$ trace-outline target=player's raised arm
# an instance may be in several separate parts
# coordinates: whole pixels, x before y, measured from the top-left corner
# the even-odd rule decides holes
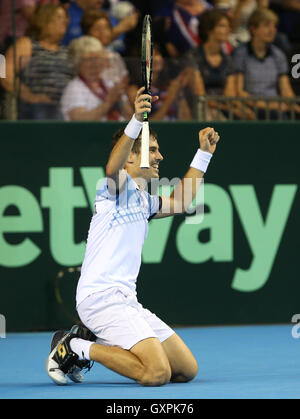
[[[127,125],[122,136],[114,147],[110,155],[106,168],[106,175],[108,179],[112,179],[114,182],[116,187],[119,188],[125,176],[122,172],[133,146],[134,142],[138,137],[142,128],[143,114],[145,112],[151,112],[151,102],[157,98],[147,94],[143,94],[144,86],[138,90],[135,101],[135,113]]]
[[[185,213],[194,199],[200,186],[200,181],[203,177],[209,164],[211,158],[216,149],[216,145],[220,138],[218,133],[212,128],[209,127],[199,131],[199,140],[200,146],[191,163],[189,170],[176,187],[170,197],[162,196],[162,205],[160,211],[153,218],[160,218]]]

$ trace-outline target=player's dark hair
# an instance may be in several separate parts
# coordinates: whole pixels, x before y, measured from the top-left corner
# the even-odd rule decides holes
[[[141,150],[141,143],[142,131],[141,131],[138,138],[135,140],[131,151],[136,154],[139,154]],[[113,134],[112,139],[112,148],[116,145],[119,140],[124,133],[124,128],[121,128]],[[151,136],[157,140],[158,138],[158,136],[156,132],[150,127],[149,129],[150,133],[150,138]]]

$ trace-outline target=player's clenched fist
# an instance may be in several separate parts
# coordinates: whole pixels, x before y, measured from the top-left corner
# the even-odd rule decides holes
[[[209,127],[206,128],[199,131],[199,135],[200,149],[206,152],[213,154],[216,148],[216,144],[217,144],[220,138],[219,134],[213,128]]]

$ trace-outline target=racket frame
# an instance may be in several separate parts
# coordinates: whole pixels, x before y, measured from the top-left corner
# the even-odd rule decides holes
[[[143,22],[142,41],[141,64],[143,84],[145,88],[144,94],[151,94],[152,73],[153,55],[152,25],[152,20],[150,15],[145,15]],[[142,137],[141,146],[141,159],[140,168],[149,168],[149,136],[150,138],[149,129],[149,121],[148,112],[144,112],[143,117]],[[149,76],[147,73],[149,70]]]

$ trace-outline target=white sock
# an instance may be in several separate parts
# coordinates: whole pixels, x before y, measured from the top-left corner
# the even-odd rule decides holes
[[[94,342],[86,340],[79,338],[75,338],[71,339],[70,344],[71,350],[79,356],[79,360],[90,360],[90,354],[89,356],[90,348],[91,346]]]

